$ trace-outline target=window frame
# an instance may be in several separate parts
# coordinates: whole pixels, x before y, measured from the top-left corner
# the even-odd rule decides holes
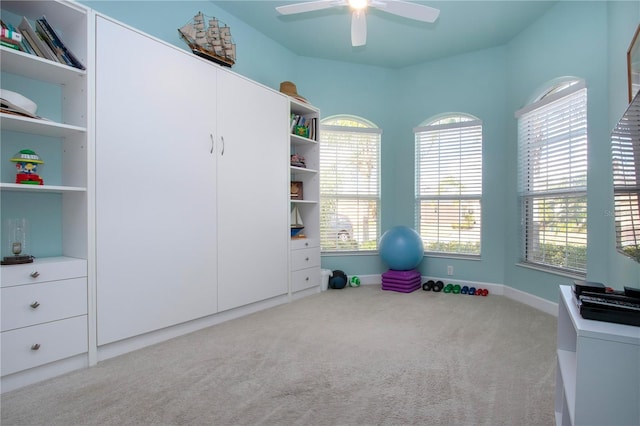
[[[423,239],[426,254],[445,257],[480,258],[482,253],[482,208],[483,186],[482,154],[483,144],[483,121],[474,115],[458,112],[451,112],[437,115],[426,120],[414,129],[415,169],[414,221],[416,229]],[[423,146],[430,136],[438,139],[438,155],[431,165],[437,165],[437,176],[424,170],[431,161],[425,160],[422,151],[429,148]],[[440,162],[450,163],[455,160],[458,167],[454,175],[443,177],[440,173]],[[458,193],[446,193],[442,190],[443,180],[452,179],[459,184]],[[423,219],[428,203],[435,204],[433,220]],[[458,155],[450,156],[455,149],[459,150]],[[437,189],[425,189],[430,185],[436,185]],[[464,213],[464,205],[473,207]],[[441,215],[441,205],[448,206]],[[466,183],[470,190],[462,190]],[[450,238],[456,234],[458,238]],[[450,239],[445,239],[446,234]]]
[[[518,121],[517,149],[518,195],[520,215],[520,264],[551,272],[581,277],[586,276],[587,261],[586,256],[588,238],[587,220],[588,122],[587,88],[584,79],[564,78],[555,81],[540,95],[514,114]],[[535,127],[544,121],[548,121],[544,127]]]
[[[322,254],[369,253],[377,252],[378,248],[377,244],[381,233],[381,163],[382,129],[367,119],[353,115],[341,114],[323,118],[320,122],[320,245]],[[359,160],[354,164],[353,158],[365,154],[364,161],[372,161],[376,164],[372,166],[373,175],[353,180],[353,171],[358,169]],[[334,161],[327,158],[328,141],[333,135],[335,143],[344,142],[347,149],[332,151],[331,155],[335,157],[342,156],[346,157]],[[330,193],[325,188],[331,185],[340,186],[340,179],[344,180],[341,187]],[[351,234],[349,238],[343,238],[342,227],[346,226]],[[368,153],[361,150],[368,151],[374,146],[374,154],[372,158],[367,157]],[[335,124],[341,122],[354,123],[354,126]],[[366,141],[366,135],[374,136],[371,141]],[[371,205],[376,211],[371,215]]]

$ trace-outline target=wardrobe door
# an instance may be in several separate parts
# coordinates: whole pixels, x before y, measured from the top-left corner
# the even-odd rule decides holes
[[[105,18],[97,17],[96,41],[96,168],[97,330],[98,345],[102,345],[215,313],[217,309],[216,262],[216,146],[216,67],[188,53]]]
[[[218,307],[220,311],[281,295],[288,293],[288,243],[289,237],[288,138],[287,119],[288,104],[284,96],[260,85],[231,73],[220,71],[218,82],[218,138],[224,149],[218,155]]]

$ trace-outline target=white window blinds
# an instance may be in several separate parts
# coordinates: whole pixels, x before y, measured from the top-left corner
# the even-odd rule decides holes
[[[640,186],[639,182],[640,176],[640,96],[637,95],[612,133],[612,149],[616,238],[617,249],[623,253],[640,261]]]
[[[320,147],[321,237],[321,248],[323,252],[338,251],[356,251],[377,250],[377,241],[379,237],[380,189],[380,160],[381,130],[370,123],[353,117],[331,118],[322,121]]]
[[[524,262],[581,273],[586,272],[587,224],[587,91],[583,82],[563,83],[561,89],[549,91],[547,95],[517,112],[518,124],[518,182],[521,206],[522,224],[522,258]]]
[[[471,255],[479,255],[481,243],[482,156],[482,122],[474,117],[458,116],[451,116],[414,129],[416,156],[416,225],[425,245],[425,251]]]

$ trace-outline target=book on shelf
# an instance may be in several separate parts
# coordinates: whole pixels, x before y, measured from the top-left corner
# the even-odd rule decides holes
[[[50,25],[45,16],[44,16],[36,21],[36,32],[40,33],[45,41],[58,58],[60,62],[76,68],[84,70],[86,68],[66,46],[51,25]]]
[[[55,46],[47,34],[42,23],[38,19],[35,22],[35,28],[36,32],[45,43],[46,43],[50,50],[55,56],[57,61],[61,63],[69,65],[69,62],[64,58],[60,49]]]
[[[316,141],[316,134],[317,118],[310,118],[293,113],[292,112],[290,120],[290,132],[293,134],[311,139]]]
[[[313,140],[317,140],[316,135],[317,118],[313,117],[309,122],[309,135],[308,137]]]
[[[18,32],[16,32],[14,28],[6,23],[0,19],[0,26],[1,24],[0,33],[0,45],[17,50],[22,51],[26,49],[22,46],[22,35]]]
[[[0,45],[6,47],[11,48],[15,50],[21,51],[22,50],[20,47],[20,46],[13,42],[6,40],[3,38],[1,38],[0,41]]]
[[[30,46],[32,50],[34,55],[44,58],[48,58],[47,57],[40,49],[37,43],[36,42],[29,33],[23,30],[23,38]]]
[[[2,37],[3,39],[7,38],[18,44],[21,50],[30,54],[36,54],[33,48],[25,36],[17,29],[13,25],[9,23],[5,24],[3,21],[2,26]]]
[[[57,62],[59,62],[57,57],[35,31],[26,17],[23,17],[21,22],[18,27],[19,30],[22,31],[23,36],[27,39],[34,49],[37,55],[43,58],[51,60]]]
[[[5,27],[4,23],[1,30],[1,34],[3,38],[7,38],[7,39],[15,41],[19,43],[22,41],[22,35],[13,28],[7,25]]]
[[[30,54],[38,56],[38,55],[33,47],[29,41],[25,36],[24,37],[23,35],[21,44],[23,48],[23,50]]]

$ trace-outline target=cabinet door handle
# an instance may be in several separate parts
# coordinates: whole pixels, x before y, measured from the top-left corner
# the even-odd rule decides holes
[[[41,304],[37,301],[34,301],[31,305],[30,303],[30,307],[34,309],[38,308],[40,305]]]
[[[40,349],[40,344],[36,343],[31,346],[31,350],[32,350],[36,351]]]
[[[225,155],[224,154],[225,148],[225,143],[224,138],[225,137],[221,136],[222,148],[221,152],[221,156]]]
[[[212,134],[210,134],[211,144],[210,153],[212,154],[214,150],[214,138]]]
[[[37,278],[40,274],[38,271],[34,271],[29,275],[33,278]]]

